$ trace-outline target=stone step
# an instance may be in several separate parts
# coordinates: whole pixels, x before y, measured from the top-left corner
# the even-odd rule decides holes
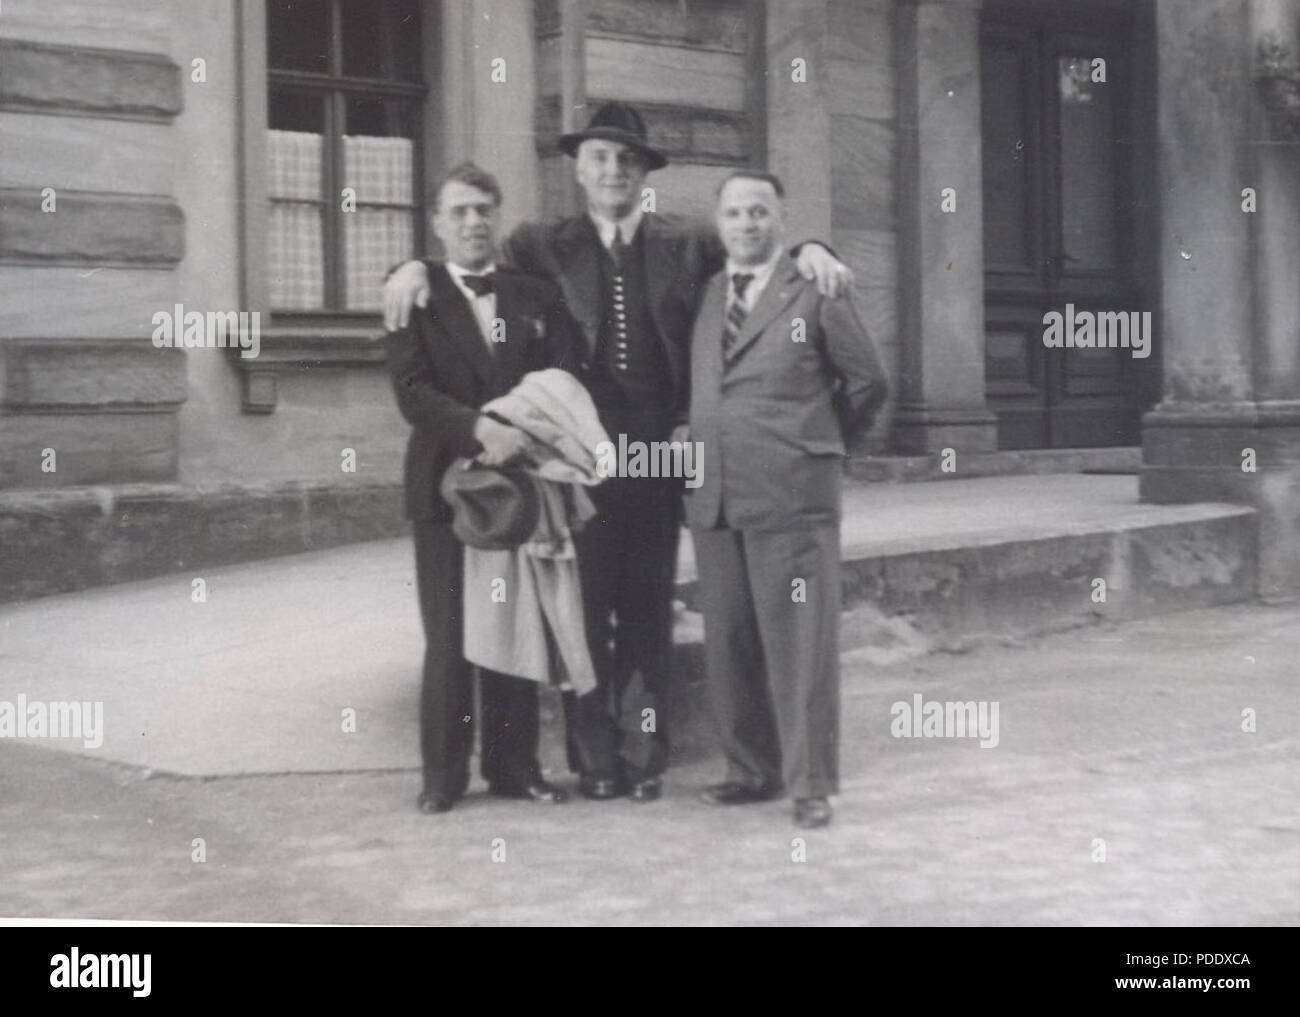
[[[0,603],[147,578],[186,568],[208,568],[404,534],[401,483],[354,480],[349,483],[325,484],[268,483],[205,487],[176,483],[79,484],[8,489],[0,482]],[[1108,473],[1137,473],[1140,448],[1018,451],[959,455],[956,473],[944,473],[939,457],[870,457],[850,459],[847,475],[857,481],[879,483],[1088,471]]]
[[[176,484],[81,485],[47,490],[0,490],[0,604],[166,575],[181,570],[208,569],[402,535],[409,527],[403,517],[402,485],[356,482],[350,485],[274,484],[210,487]]]
[[[944,470],[944,458],[941,452],[920,456],[855,456],[848,462],[848,474],[853,480],[880,483],[896,483],[979,478],[983,477],[1072,473],[1137,474],[1141,468],[1142,450],[1138,445],[1096,448],[1005,450],[982,453],[965,453],[955,449],[948,470]]]
[[[1109,621],[1122,621],[1252,599],[1256,591],[1256,513],[1249,507],[1225,504],[1140,505],[1136,476],[1073,475],[970,479],[947,484],[847,485],[842,539],[844,612],[840,628],[843,659],[884,666],[932,652],[963,652],[983,644],[1016,642],[1031,636]],[[679,554],[678,610],[675,631],[675,702],[670,706],[675,759],[692,759],[708,753],[710,742],[696,571],[688,537]]]
[[[1253,598],[1256,591],[1255,511],[1248,506],[1211,503],[1160,505],[1138,503],[1136,476],[1076,474],[972,479],[953,483],[896,486],[852,484],[845,488],[842,540],[844,604],[856,622],[845,625],[846,639],[860,622],[879,619],[872,638],[883,643],[902,641],[922,651],[963,649],[983,639],[1023,636],[1110,619],[1123,620]],[[689,609],[697,606],[696,568],[687,539],[679,557],[679,596]],[[1097,579],[1105,582],[1103,601]]]
[[[248,514],[243,494],[191,517],[197,495],[167,490],[76,506],[122,540],[102,545],[136,550],[156,543],[155,577],[0,605],[0,700],[37,699],[104,702],[103,747],[48,742],[49,746],[157,773],[199,776],[414,768],[418,763],[419,668],[423,650],[409,536],[217,566],[167,567],[183,554],[187,566],[198,547],[252,554],[267,531],[311,546],[349,536],[322,524],[341,517],[320,492],[304,490],[270,517]],[[880,667],[926,653],[1018,640],[1037,633],[1253,598],[1256,590],[1256,514],[1238,505],[1140,505],[1133,476],[1048,475],[912,484],[851,484],[844,493],[845,610],[840,646],[847,659]],[[680,555],[675,674],[669,717],[677,761],[703,758],[711,749],[696,576],[688,538]],[[59,550],[59,518],[46,499],[29,507],[30,518],[49,529],[44,540],[24,545],[0,539],[0,578],[5,560],[39,566],[47,549]],[[566,768],[555,697],[548,697],[544,760],[558,774]],[[359,491],[377,518],[399,517],[386,491]],[[87,550],[65,530],[64,561]],[[1106,580],[1106,601],[1093,602],[1094,579]],[[207,596],[194,599],[194,578],[203,578]],[[355,716],[355,727],[341,727],[341,715]]]

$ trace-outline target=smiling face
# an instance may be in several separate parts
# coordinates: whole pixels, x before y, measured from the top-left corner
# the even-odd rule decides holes
[[[717,229],[732,261],[739,265],[761,265],[769,259],[779,242],[784,231],[782,203],[771,182],[741,177],[727,181],[719,197],[716,218]]]
[[[621,142],[591,139],[581,142],[576,155],[576,177],[586,192],[588,205],[592,213],[609,220],[622,219],[632,212],[640,198],[648,167],[647,160],[641,152]]]
[[[447,260],[467,269],[476,270],[483,268],[491,261],[495,247],[499,208],[493,195],[474,186],[457,180],[451,180],[442,186],[433,220],[434,233],[443,244]]]

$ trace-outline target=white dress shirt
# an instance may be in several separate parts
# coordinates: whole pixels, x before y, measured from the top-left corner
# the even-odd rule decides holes
[[[638,205],[628,216],[616,221],[607,220],[589,212],[589,216],[599,232],[600,238],[604,246],[608,249],[613,242],[616,228],[620,230],[623,242],[630,245],[643,217],[642,209]]]
[[[479,326],[485,342],[491,347],[493,323],[496,318],[496,308],[497,302],[495,289],[491,292],[479,296],[463,282],[463,277],[468,275],[483,276],[496,272],[495,263],[491,262],[481,270],[471,270],[447,261],[446,266],[452,279],[469,302]]]
[[[736,274],[751,274],[755,277],[747,285],[743,299],[738,300],[746,315],[751,312],[769,281],[783,252],[778,244],[767,261],[759,265],[737,265],[729,257],[726,264],[727,286],[727,299],[724,303],[724,315],[733,302],[738,301],[733,279]]]

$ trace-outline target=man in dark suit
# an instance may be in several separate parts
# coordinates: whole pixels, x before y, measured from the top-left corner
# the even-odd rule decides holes
[[[427,307],[414,314],[406,327],[387,333],[388,362],[401,413],[413,425],[405,460],[406,510],[413,522],[419,598],[426,642],[421,701],[422,790],[417,807],[428,814],[448,811],[467,789],[474,728],[473,667],[463,658],[462,546],[451,531],[451,511],[439,495],[440,479],[456,457],[475,457],[491,465],[505,465],[528,447],[521,431],[480,414],[478,407],[510,390],[528,371],[570,365],[567,358],[580,338],[558,290],[551,282],[493,265],[495,232],[501,196],[496,179],[470,163],[453,168],[438,189],[432,224],[446,251],[447,263],[432,263],[429,278],[431,294]],[[564,802],[566,795],[543,780],[538,760],[538,688],[534,681],[480,669],[481,771],[494,795],[552,803]]]
[[[648,143],[645,126],[636,109],[615,101],[596,111],[585,131],[560,137],[560,148],[572,157],[589,206],[583,214],[548,224],[525,223],[515,230],[503,248],[503,258],[522,270],[555,279],[582,329],[580,378],[591,393],[604,427],[616,444],[624,434],[628,443],[667,441],[688,400],[688,341],[703,285],[722,266],[725,253],[713,227],[706,222],[648,211],[643,185],[648,172],[666,165],[667,157]],[[599,685],[570,711],[570,756],[585,796],[602,800],[625,794],[642,803],[658,799],[668,756],[666,701],[671,665],[671,604],[679,530],[680,478],[612,477],[590,492],[598,513],[577,538],[588,638]],[[390,327],[420,298],[426,270],[417,262],[395,272],[385,293]],[[809,243],[799,253],[799,269],[832,293],[848,288],[849,274],[821,245]]]
[[[783,187],[774,175],[736,170],[719,192],[717,225],[728,252],[727,266],[710,281],[693,330],[689,439],[703,446],[703,482],[686,496],[686,514],[694,542],[705,625],[705,653],[710,690],[727,765],[726,780],[705,790],[704,800],[717,805],[741,804],[774,798],[784,786],[795,799],[794,816],[799,827],[821,827],[831,820],[828,796],[837,792],[839,675],[838,646],[841,483],[847,439],[867,422],[886,394],[884,371],[851,299],[828,300],[803,280],[781,247]]]

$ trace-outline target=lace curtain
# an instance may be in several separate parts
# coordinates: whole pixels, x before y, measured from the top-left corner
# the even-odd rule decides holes
[[[343,309],[351,310],[380,310],[382,278],[389,267],[414,255],[413,143],[408,138],[344,136],[344,164],[340,186],[356,190],[356,210],[341,214],[344,269]],[[271,203],[268,230],[269,293],[272,308],[282,310],[323,309],[325,299],[322,182],[322,135],[271,129],[268,133],[268,195]]]

